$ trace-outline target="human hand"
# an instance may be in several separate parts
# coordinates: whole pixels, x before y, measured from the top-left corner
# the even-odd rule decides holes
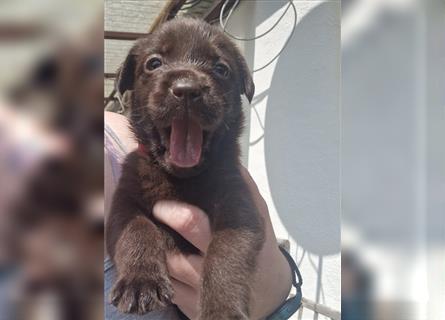
[[[159,201],[154,207],[153,211],[156,218],[175,230],[204,254],[200,255],[168,254],[167,259],[167,265],[174,289],[173,301],[188,318],[193,319],[197,318],[201,274],[205,254],[212,238],[208,217],[203,211],[196,207],[188,204],[171,201]],[[265,223],[265,241],[257,261],[257,269],[252,286],[251,319],[262,319],[271,314],[286,298],[291,288],[291,270],[286,260],[278,248],[277,242],[270,219],[267,206],[256,185],[246,169],[242,166],[241,171],[245,181],[248,186],[257,207]]]

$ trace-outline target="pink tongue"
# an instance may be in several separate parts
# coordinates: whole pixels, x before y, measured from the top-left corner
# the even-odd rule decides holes
[[[174,119],[172,123],[172,128],[170,138],[170,159],[172,163],[178,167],[182,167],[186,168],[195,166],[199,163],[201,155],[203,137],[200,125],[192,119]]]

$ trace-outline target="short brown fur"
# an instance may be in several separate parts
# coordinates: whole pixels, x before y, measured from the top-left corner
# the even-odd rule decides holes
[[[153,205],[160,200],[173,200],[182,201],[199,207],[208,215],[213,236],[205,257],[198,319],[203,320],[249,319],[250,286],[256,263],[256,257],[262,246],[264,234],[262,221],[240,172],[240,155],[238,139],[242,129],[243,119],[240,95],[245,94],[251,101],[254,90],[252,79],[242,56],[230,40],[218,29],[199,20],[179,18],[165,24],[157,31],[146,38],[139,40],[131,50],[120,72],[117,86],[120,93],[127,91],[131,97],[131,127],[140,145],[144,146],[145,152],[134,151],[127,156],[113,201],[112,209],[106,227],[107,249],[117,268],[118,278],[112,292],[112,302],[122,312],[144,313],[164,307],[169,303],[172,296],[172,287],[168,275],[165,258],[167,252],[200,253],[173,230],[155,220],[152,213]],[[169,163],[166,154],[168,147],[168,125],[172,118],[183,113],[191,114],[199,120],[205,132],[201,161],[195,168],[177,168]],[[177,79],[195,79],[203,89],[202,99],[194,105],[180,103],[171,98],[170,88]],[[153,54],[159,55],[163,63],[162,70],[146,71],[146,62]],[[215,72],[214,65],[222,61],[228,67],[229,73],[223,76]]]

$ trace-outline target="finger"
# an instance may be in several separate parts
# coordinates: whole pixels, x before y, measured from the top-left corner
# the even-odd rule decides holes
[[[175,279],[172,279],[172,285],[174,290],[174,294],[172,300],[173,303],[177,305],[182,312],[190,319],[196,319],[198,312],[197,313],[198,307],[198,298],[199,296],[198,291],[187,285]]]
[[[170,276],[192,287],[193,288],[198,289],[200,284],[200,280],[202,271],[203,261],[203,257],[196,255],[190,255],[186,256],[182,254],[167,254],[167,266]]]
[[[202,210],[194,206],[188,204],[175,201],[167,201],[163,200],[156,203],[153,209],[154,216],[160,221],[169,226],[183,236],[188,241],[201,251],[205,253],[211,240],[211,232],[208,217]]]

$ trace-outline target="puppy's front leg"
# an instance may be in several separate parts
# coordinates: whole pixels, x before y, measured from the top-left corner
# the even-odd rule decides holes
[[[249,310],[251,291],[251,284],[256,265],[256,258],[262,246],[264,235],[261,221],[252,204],[241,204],[245,212],[240,212],[240,207],[236,208],[232,205],[241,202],[235,201],[223,210],[228,214],[216,221],[213,230],[213,236],[205,258],[203,273],[203,280],[200,301],[200,320],[245,320],[249,319]]]
[[[116,266],[118,277],[111,293],[111,299],[113,304],[122,312],[137,313],[141,314],[164,307],[170,302],[173,293],[166,265],[163,236],[159,229],[146,217],[141,214],[122,220],[115,216],[110,216],[110,229],[113,231],[114,243],[110,243],[112,256]],[[113,242],[113,238],[108,241]]]

